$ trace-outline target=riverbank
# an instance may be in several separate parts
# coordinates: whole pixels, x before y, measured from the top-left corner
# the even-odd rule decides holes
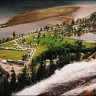
[[[90,4],[86,4],[78,5],[80,8],[76,11],[71,14],[64,16],[51,17],[46,19],[33,22],[22,24],[11,26],[6,27],[2,28],[0,28],[0,39],[2,39],[4,37],[12,37],[13,30],[14,32],[15,30],[16,34],[23,34],[21,33],[27,34],[31,32],[35,32],[36,30],[41,28],[42,26],[42,28],[47,25],[53,26],[57,24],[60,24],[58,25],[63,24],[61,23],[67,20],[69,20],[69,17],[71,19],[75,18],[73,19],[82,18],[83,18],[90,15],[92,13],[96,11],[96,4],[95,3],[93,4],[88,5]]]
[[[23,24],[27,23],[34,22],[42,20],[53,17],[65,16],[74,12],[80,8],[79,6],[58,6],[60,7],[56,7],[45,9],[34,11],[22,14],[20,14],[11,18],[7,23],[5,23],[3,27],[14,26],[14,25]]]

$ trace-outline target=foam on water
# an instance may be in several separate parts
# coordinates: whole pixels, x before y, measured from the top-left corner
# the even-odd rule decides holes
[[[37,95],[45,92],[49,90],[53,87],[55,87],[53,86],[57,84],[59,85],[63,83],[67,84],[65,83],[69,82],[79,80],[79,79],[89,77],[90,79],[90,76],[95,76],[96,74],[96,60],[89,62],[76,62],[72,64],[70,64],[64,67],[60,70],[56,70],[55,74],[50,77],[49,78],[38,83],[34,85],[24,89],[24,90],[21,91],[16,94],[17,95]],[[81,87],[80,87],[79,90],[83,88]],[[91,84],[90,86],[92,87]],[[74,90],[76,91],[75,88]]]

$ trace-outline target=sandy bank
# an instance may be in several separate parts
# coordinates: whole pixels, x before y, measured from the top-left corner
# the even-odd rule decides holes
[[[21,24],[33,22],[46,19],[48,18],[61,16],[65,16],[71,13],[72,13],[80,8],[81,7],[75,6],[61,6],[59,7],[55,7],[41,10],[33,11],[28,13],[20,14],[11,18],[7,23],[4,24],[8,27],[9,26],[11,26]]]

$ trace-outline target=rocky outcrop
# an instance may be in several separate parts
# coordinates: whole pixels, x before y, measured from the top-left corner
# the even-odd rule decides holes
[[[96,89],[92,89],[94,90],[86,90],[79,94],[78,96],[96,96]]]

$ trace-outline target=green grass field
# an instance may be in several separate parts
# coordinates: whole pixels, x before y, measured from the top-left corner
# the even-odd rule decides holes
[[[78,39],[68,38],[63,37],[63,38],[59,36],[50,36],[56,34],[53,32],[44,32],[42,33],[41,34],[40,38],[36,38],[36,36],[38,36],[37,32],[36,34],[33,34],[29,35],[29,37],[25,39],[26,44],[25,42],[23,45],[22,41],[24,39],[21,39],[17,40],[18,44],[21,46],[22,45],[25,47],[30,46],[30,44],[37,44],[38,42],[37,43],[38,39],[39,41],[39,43],[40,44],[34,47],[32,47],[36,49],[36,51],[33,57],[36,57],[37,56],[44,51],[48,49],[49,46],[58,45],[62,44],[63,43],[67,42],[71,44],[74,44],[77,40]],[[3,59],[7,59],[18,60],[22,60],[22,55],[27,53],[27,51],[19,51],[5,50],[0,50],[0,58]],[[83,42],[84,45],[89,48],[96,46],[96,44],[95,43],[91,43]],[[12,44],[15,44],[13,40],[12,42],[7,42],[9,43],[3,44],[7,47],[17,47]],[[59,35],[60,35],[60,32],[55,33]],[[37,41],[35,41],[34,42],[34,38],[37,40]],[[43,35],[46,34],[46,36]]]
[[[56,45],[61,44],[67,42],[72,44],[76,42],[77,40],[78,39],[68,38],[63,37],[65,38],[59,37],[54,37],[56,36],[52,37],[51,35],[54,35],[54,32],[43,32],[42,34],[41,32],[41,37],[38,39],[38,38],[36,39],[39,40],[39,44],[41,45],[36,45],[38,46],[34,47],[36,50],[36,54],[35,52],[34,57],[38,56],[39,54],[46,50],[47,50],[48,46],[52,45]],[[30,35],[27,39],[26,37],[26,44],[22,44],[24,46],[29,46],[30,44],[31,41],[31,44],[38,44],[36,43],[38,42],[34,41],[34,37],[38,36],[36,35],[38,34],[34,34]],[[83,42],[84,45],[89,48],[96,46],[94,45],[96,44],[92,43]],[[17,41],[21,46],[21,44],[22,40],[17,40]],[[60,32],[57,32],[57,34],[60,34]],[[45,38],[43,35],[46,34]]]
[[[2,44],[6,47],[14,47],[13,44],[15,44],[14,41],[9,41],[11,42],[8,42],[4,44]]]
[[[15,50],[17,51],[9,50],[0,50],[0,59],[10,59],[18,61],[16,60],[22,60],[22,55],[27,53],[29,51],[21,51]]]
[[[63,37],[65,38],[57,37],[53,37],[45,36],[47,37],[43,37],[39,39],[40,41],[41,46],[42,45],[46,45],[47,46],[51,44],[51,45],[54,44],[55,45],[56,43],[56,45],[67,42],[71,44],[73,44],[78,40],[80,39],[67,38]],[[86,47],[90,48],[96,46],[96,44],[94,43],[88,43],[83,41],[83,43]],[[82,40],[81,39],[81,41],[82,41]]]
[[[34,48],[36,49],[36,51],[34,55],[34,57],[38,56],[39,54],[48,49],[47,48],[46,46],[38,46]]]
[[[31,44],[34,43],[33,38],[38,34],[34,34],[32,35],[31,35],[27,38],[25,40],[26,44],[24,44],[22,43],[23,39],[16,40],[18,41],[16,42],[20,45],[22,45],[26,47],[27,45],[28,47],[31,41]]]

